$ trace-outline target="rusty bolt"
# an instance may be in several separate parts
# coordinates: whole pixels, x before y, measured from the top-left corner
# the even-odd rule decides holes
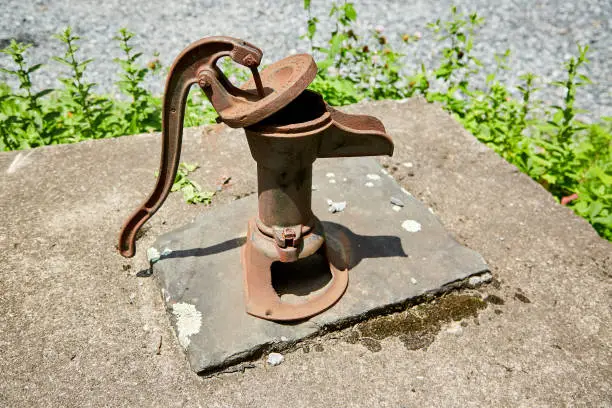
[[[255,67],[257,66],[257,62],[255,58],[251,54],[247,54],[243,59],[243,64],[248,67]]]

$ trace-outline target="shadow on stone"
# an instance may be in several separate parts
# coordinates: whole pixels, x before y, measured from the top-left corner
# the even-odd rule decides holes
[[[400,238],[396,236],[369,236],[356,234],[346,227],[336,223],[323,221],[322,223],[326,234],[329,234],[339,238],[340,242],[346,247],[350,247],[349,260],[349,270],[355,267],[365,258],[408,257],[403,249]],[[238,248],[246,243],[246,237],[235,238],[210,246],[203,248],[195,248],[180,250],[175,250],[168,254],[162,254],[159,259],[195,257],[199,257],[213,255]],[[298,266],[295,272],[301,274],[300,270],[305,268],[302,266]],[[322,260],[312,259],[311,266]],[[329,280],[332,274],[329,274],[329,278],[323,283],[323,287]],[[273,266],[273,275],[275,266]]]
[[[345,226],[336,223],[323,221],[322,222],[325,232],[339,238],[339,241],[346,247],[350,248],[348,256],[349,260],[349,270],[358,265],[363,259],[369,258],[406,257],[408,256],[403,249],[401,239],[396,236],[384,235],[374,236],[360,235],[353,232]]]
[[[235,238],[204,248],[196,248],[181,250],[175,250],[166,255],[162,255],[159,259],[195,257],[200,257],[212,255],[231,250],[240,247],[246,243],[246,237],[238,237],[240,238]]]

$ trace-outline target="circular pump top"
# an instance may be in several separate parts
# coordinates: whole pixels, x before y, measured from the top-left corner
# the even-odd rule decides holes
[[[276,113],[300,95],[315,78],[317,68],[312,56],[305,54],[294,55],[281,60],[265,68],[260,74],[257,68],[261,62],[262,51],[250,43],[231,37],[218,36],[205,38],[191,44],[177,57],[169,71],[163,102],[162,121],[162,152],[159,175],[155,189],[144,203],[131,216],[124,225],[119,237],[119,252],[126,257],[132,257],[135,252],[135,240],[137,231],[161,206],[167,197],[173,185],[179,163],[186,101],[190,87],[196,83],[201,87],[217,112],[221,121],[234,128],[251,126]],[[218,60],[223,57],[229,57],[236,63],[251,69],[252,79],[239,88],[232,84],[217,65]]]
[[[201,71],[199,75],[199,84],[206,93],[222,121],[231,127],[237,128],[250,126],[263,120],[282,109],[299,96],[315,78],[318,69],[311,55],[305,54],[298,54],[283,59],[263,69],[260,75],[256,68],[251,68],[253,76],[239,90],[228,82],[224,86],[213,76],[211,71]],[[222,71],[217,71],[222,75]],[[233,89],[233,94],[229,93]]]

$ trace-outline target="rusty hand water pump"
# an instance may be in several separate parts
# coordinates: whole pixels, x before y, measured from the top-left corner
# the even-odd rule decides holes
[[[344,239],[326,234],[321,223],[311,210],[312,181],[312,166],[316,158],[383,155],[392,155],[394,146],[382,123],[374,117],[344,114],[328,106],[319,94],[305,89],[316,77],[317,66],[309,54],[292,55],[269,66],[258,73],[263,51],[248,42],[229,37],[209,37],[193,43],[178,56],[168,74],[163,104],[162,150],[158,181],[153,192],[125,223],[119,237],[119,249],[122,256],[134,256],[136,233],[161,206],[171,190],[179,164],[185,107],[189,89],[195,82],[202,88],[223,122],[234,128],[244,128],[252,155],[257,163],[258,191],[258,215],[249,221],[246,243],[242,249],[246,310],[249,314],[270,320],[281,321],[303,319],[319,313],[333,305],[343,294],[347,286],[351,245]],[[321,292],[300,303],[283,302],[273,287],[271,271],[275,263],[290,263],[299,262],[315,255],[324,256],[333,278]],[[233,86],[216,64],[221,57],[229,57],[236,63],[250,68],[253,77],[240,88]]]

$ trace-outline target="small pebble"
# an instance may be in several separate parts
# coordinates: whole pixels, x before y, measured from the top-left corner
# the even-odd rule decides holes
[[[346,201],[340,202],[333,202],[332,200],[331,204],[328,199],[328,201],[329,209],[328,207],[329,212],[333,213],[342,212],[346,207]]]
[[[326,177],[329,178],[334,178],[335,176],[335,174],[331,172],[327,172],[329,173],[326,173]]]
[[[375,186],[374,185],[372,182],[367,182],[366,181],[365,186],[370,188]]]
[[[312,185],[312,191],[317,191],[319,188],[317,185]]]
[[[336,180],[334,179],[329,179],[329,183],[331,184],[335,184],[336,182]]]
[[[402,207],[395,205],[391,208],[395,211],[398,212],[402,209]]]
[[[280,337],[281,341],[285,341],[284,342],[288,341],[288,338],[284,336],[282,336]]]
[[[417,284],[417,280],[415,278],[411,277],[410,280],[412,284]]]
[[[403,166],[408,168],[412,168],[413,167],[413,163],[409,162],[405,162],[404,164],[403,162]]]
[[[385,175],[389,174],[388,173],[385,169],[381,169],[381,173]]]
[[[381,179],[380,175],[374,174],[368,174],[367,177],[369,180],[379,180]]]
[[[270,353],[267,359],[267,362],[269,365],[276,366],[280,364],[284,361],[284,357],[283,355],[279,353],[273,352],[274,353]]]
[[[396,206],[404,207],[404,203],[400,199],[395,197],[391,197],[390,201],[391,203],[392,204]]]
[[[492,277],[491,273],[488,272],[481,275],[478,275],[470,277],[468,281],[469,286],[476,286],[482,283],[488,282],[491,281]]]

